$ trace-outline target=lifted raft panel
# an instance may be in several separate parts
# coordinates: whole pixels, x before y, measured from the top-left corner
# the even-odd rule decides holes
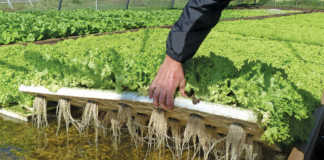
[[[256,141],[260,141],[260,137],[263,131],[258,125],[257,115],[253,111],[236,107],[229,106],[201,101],[197,104],[193,104],[190,99],[180,98],[176,98],[174,102],[176,107],[171,111],[166,111],[167,118],[177,119],[184,126],[192,113],[202,117],[205,125],[211,126],[215,128],[215,132],[219,134],[226,135],[228,131],[228,127],[232,124],[238,124],[244,128],[250,138]],[[98,103],[100,110],[117,110],[121,106],[127,106],[132,108],[132,110],[139,114],[144,114],[149,116],[151,114],[154,107],[151,99],[147,96],[142,96],[134,92],[128,92],[118,93],[113,91],[89,89],[71,88],[62,88],[54,92],[49,91],[47,88],[39,86],[28,86],[20,85],[19,91],[39,96],[44,96],[49,101],[57,101],[61,98],[65,98],[70,99],[73,106],[84,107],[89,100]]]

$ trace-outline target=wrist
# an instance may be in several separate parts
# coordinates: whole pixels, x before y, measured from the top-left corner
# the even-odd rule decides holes
[[[174,65],[182,66],[182,63],[177,61],[170,57],[171,56],[166,55],[165,60],[164,58],[164,62],[165,64]]]

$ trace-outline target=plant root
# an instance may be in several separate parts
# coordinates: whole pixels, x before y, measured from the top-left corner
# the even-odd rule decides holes
[[[44,97],[39,96],[35,97],[33,105],[33,111],[32,122],[33,126],[37,127],[38,128],[44,128],[48,126],[47,115],[47,102],[45,98],[45,97]]]
[[[140,138],[138,133],[139,133],[140,128],[136,122],[135,121],[135,116],[133,112],[131,107],[125,104],[120,104],[118,114],[117,116],[119,121],[121,125],[121,126],[126,125],[129,133],[131,137],[131,139],[134,143],[136,147],[138,146]]]
[[[218,132],[215,127],[204,124],[204,118],[196,114],[191,114],[185,127],[181,124],[179,120],[172,118],[168,118],[165,111],[161,109],[153,109],[151,116],[141,113],[136,113],[130,105],[119,103],[119,110],[101,111],[99,116],[99,104],[89,101],[83,109],[81,121],[75,120],[71,114],[71,101],[67,99],[59,99],[56,112],[58,123],[58,127],[56,132],[57,136],[64,118],[67,134],[71,124],[78,130],[80,134],[87,133],[88,129],[93,126],[95,133],[95,139],[96,147],[98,143],[99,128],[103,130],[103,135],[107,136],[107,131],[111,131],[113,139],[113,147],[117,150],[121,140],[121,128],[126,126],[132,141],[135,145],[137,149],[139,145],[147,144],[147,154],[153,149],[159,150],[159,154],[164,153],[164,147],[168,148],[172,154],[173,159],[182,159],[184,152],[187,152],[187,158],[192,160],[202,154],[204,160],[212,158],[216,160],[237,160],[241,159],[252,160],[258,160],[262,159],[262,153],[258,143],[253,142],[252,138],[247,138],[246,132],[240,125],[234,124],[230,125],[226,136]],[[33,125],[41,128],[48,126],[46,111],[46,107],[47,103],[45,98],[39,96],[35,98],[33,108],[34,112],[33,119]]]
[[[109,128],[108,127],[110,123],[110,129],[112,133],[113,142],[113,146],[115,150],[118,150],[118,145],[120,142],[121,130],[121,126],[122,126],[120,122],[117,117],[118,113],[117,109],[112,111],[108,111],[105,116],[103,122],[105,128]]]
[[[149,121],[149,117],[145,114],[140,114],[138,112],[134,118],[134,122],[138,132],[138,141],[141,146],[143,146],[145,141],[144,142],[145,134],[146,132],[147,134],[147,129],[146,125],[147,126]]]
[[[68,133],[70,124],[72,124],[81,134],[81,130],[80,123],[78,122],[72,117],[71,112],[71,107],[70,100],[66,99],[60,99],[58,102],[57,109],[56,107],[56,112],[58,124],[56,135],[58,135],[59,130],[61,125],[62,117],[62,115],[65,122],[66,128],[67,135]]]
[[[204,125],[202,117],[198,116],[199,115],[192,114],[189,119],[186,126],[184,133],[184,136],[182,146],[182,151],[187,145],[188,153],[188,158],[189,156],[189,149],[190,151],[189,145],[191,141],[193,144],[193,152],[192,159],[193,159],[199,154],[202,149],[204,153],[204,159],[207,160],[210,153],[211,152],[218,141],[213,140],[212,136],[207,133],[207,130],[205,125]]]
[[[148,143],[149,151],[152,147],[154,143],[154,148],[159,149],[160,149],[166,145],[168,136],[167,133],[168,127],[167,123],[167,119],[164,111],[160,109],[154,109],[151,115],[151,117],[148,126],[148,136],[149,138]],[[154,139],[155,137],[155,141],[153,144]]]
[[[174,149],[173,149],[170,147],[169,147],[172,154],[174,158],[172,159],[181,159],[183,151],[182,146],[181,148],[182,141],[181,130],[181,126],[178,120],[169,118],[168,123],[169,124],[172,137],[171,138],[174,143]]]
[[[262,149],[260,145],[261,144],[256,143],[249,139],[246,144],[245,144],[243,148],[245,151],[245,160],[261,160],[263,159],[262,154]]]
[[[83,132],[89,128],[91,124],[92,123],[93,123],[95,131],[95,142],[97,146],[98,140],[98,130],[101,126],[98,117],[98,104],[94,102],[89,101],[86,105],[83,112],[80,131]]]
[[[246,138],[246,134],[244,130],[241,126],[235,124],[231,124],[226,138],[226,160],[229,160],[229,157],[231,157],[231,160],[238,160],[240,156],[244,146]]]

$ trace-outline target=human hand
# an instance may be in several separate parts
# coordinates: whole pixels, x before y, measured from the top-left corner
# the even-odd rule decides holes
[[[186,93],[185,92],[186,81],[184,77],[184,73],[183,68],[181,63],[175,60],[168,56],[167,55],[158,72],[158,73],[150,86],[149,90],[149,94],[150,98],[153,98],[153,104],[158,107],[160,106],[164,109],[173,109],[174,101],[174,95],[178,87],[182,96],[187,97]]]

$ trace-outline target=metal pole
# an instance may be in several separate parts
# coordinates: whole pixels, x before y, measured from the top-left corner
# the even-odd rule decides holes
[[[98,10],[98,0],[96,0],[96,10]]]
[[[33,4],[31,0],[28,0],[29,4],[33,7]]]
[[[172,0],[171,3],[171,8],[174,9],[175,7],[175,0]]]
[[[13,6],[10,0],[7,0],[8,4],[8,5],[12,10],[13,8]]]
[[[129,6],[130,0],[127,0],[126,3],[126,9],[129,9]]]
[[[59,10],[61,10],[62,6],[62,1],[64,0],[59,0],[58,9]]]

